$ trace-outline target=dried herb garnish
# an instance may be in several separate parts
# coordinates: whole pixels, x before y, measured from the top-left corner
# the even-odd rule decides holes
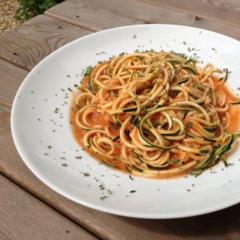
[[[81,172],[82,175],[86,177],[89,177],[90,175],[90,173],[86,172]]]
[[[100,200],[104,200],[109,197],[107,196],[102,196],[101,195]]]
[[[93,67],[89,66],[85,69],[84,73],[85,71],[84,76],[87,76],[91,74],[93,69]]]
[[[135,193],[137,191],[135,190],[130,190],[130,193]]]
[[[131,174],[130,176],[129,174],[129,179],[133,181],[134,179]]]
[[[54,113],[59,113],[60,109],[59,108],[55,108]]]

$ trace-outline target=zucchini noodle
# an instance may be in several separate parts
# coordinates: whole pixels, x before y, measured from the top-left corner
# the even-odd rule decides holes
[[[200,68],[197,61],[184,55],[173,52],[162,52],[147,51],[122,55],[98,64],[85,75],[77,91],[74,92],[74,102],[71,113],[75,136],[83,148],[94,157],[113,167],[130,172],[135,175],[147,177],[171,177],[187,173],[198,175],[205,170],[221,161],[226,161],[226,153],[229,152],[234,141],[238,136],[236,123],[239,119],[236,111],[239,100],[227,89],[226,84],[228,73],[227,69],[220,70],[209,64]],[[231,115],[235,110],[235,116]]]

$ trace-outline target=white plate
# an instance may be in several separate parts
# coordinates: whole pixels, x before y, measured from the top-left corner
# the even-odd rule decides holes
[[[210,62],[221,68],[228,68],[231,72],[228,84],[235,90],[240,86],[240,43],[233,39],[217,33],[190,27],[170,25],[138,25],[117,28],[95,33],[74,41],[62,47],[43,60],[30,72],[17,92],[12,109],[11,122],[12,133],[16,147],[24,162],[38,178],[51,188],[65,197],[83,205],[99,210],[119,215],[132,217],[161,219],[166,218],[177,218],[198,215],[222,209],[240,202],[240,164],[239,160],[240,154],[239,149],[232,153],[229,161],[235,165],[225,168],[222,163],[196,178],[191,176],[167,180],[157,180],[133,177],[134,181],[126,174],[99,164],[80,149],[73,136],[69,122],[70,99],[64,99],[67,88],[79,83],[83,69],[90,65],[96,64],[99,60],[103,60],[122,52],[132,52],[137,49],[172,50],[190,55],[196,53],[205,62]],[[55,114],[55,108],[59,108],[60,112]],[[82,156],[82,159],[76,159],[75,156]],[[49,150],[48,146],[52,146]]]

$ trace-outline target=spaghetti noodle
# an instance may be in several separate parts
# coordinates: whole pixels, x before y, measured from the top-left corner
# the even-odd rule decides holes
[[[239,134],[235,132],[237,127],[232,125],[231,115],[238,108],[232,104],[238,104],[236,96],[231,96],[225,85],[228,75],[228,69],[220,70],[209,64],[202,68],[197,67],[197,61],[182,54],[171,52],[158,52],[148,51],[146,52],[136,52],[132,54],[125,54],[96,65],[93,69],[90,69],[79,86],[79,91],[75,94],[72,115],[73,126],[75,134],[80,144],[94,157],[116,168],[129,171],[131,174],[148,177],[170,177],[188,172],[197,175],[220,161],[226,161],[226,154]]]

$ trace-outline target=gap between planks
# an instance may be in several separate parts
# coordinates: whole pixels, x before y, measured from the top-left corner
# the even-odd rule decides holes
[[[4,83],[0,87],[0,121],[4,130],[0,129],[0,135],[2,131],[9,131],[8,134],[11,135],[10,128],[10,115],[12,103],[15,93],[24,78],[29,72],[13,64],[6,61],[0,59],[0,78],[1,84]],[[99,238],[96,232],[89,230],[89,228],[83,225],[78,221],[77,221],[59,208],[55,207],[55,205],[49,202],[43,198],[35,192],[30,188],[25,186],[22,182],[17,179],[2,168],[0,166],[0,176],[2,175],[10,181],[14,183],[18,186],[37,199],[56,211],[57,212],[82,228],[89,233]],[[4,73],[3,71],[10,72],[9,78],[2,77]],[[11,87],[9,90],[2,87],[7,84]],[[6,93],[7,94],[4,95],[4,88]],[[6,123],[8,126],[7,128]]]
[[[141,224],[137,224],[137,223],[138,222],[142,222],[144,226],[145,222],[147,226],[148,225],[147,222],[139,220],[139,221],[136,221],[132,219],[133,220],[128,219],[124,220],[130,224],[132,224],[134,221],[136,224],[136,226],[141,226]],[[79,221],[77,216],[71,216],[71,219],[74,219],[74,223],[75,222],[79,224]],[[29,187],[29,192],[34,195],[36,195],[39,193],[33,192],[35,191],[30,188],[32,187]],[[60,209],[59,211],[57,207],[57,211],[61,212],[62,215],[63,211],[65,215],[66,214],[69,214],[66,212],[64,212],[65,210],[62,210],[60,206],[59,209]],[[43,202],[47,203],[49,205],[48,199],[47,201],[45,198]],[[153,228],[153,231],[157,231],[157,228]],[[169,224],[165,224],[167,228],[168,225]],[[19,181],[21,185],[21,180],[19,180]],[[109,219],[114,219],[110,217],[109,217]],[[160,229],[163,227],[159,226]],[[95,213],[97,214],[95,215],[101,215],[99,214]],[[189,223],[191,222],[187,221],[185,221]],[[53,204],[52,202],[49,204]],[[232,213],[234,212],[232,209]],[[157,224],[153,224],[156,225],[157,227]],[[164,224],[163,221],[162,224]],[[161,226],[160,222],[159,223]],[[90,228],[92,227],[87,227]],[[177,222],[179,222],[178,220]],[[124,224],[123,226],[125,226]],[[24,186],[24,183],[23,184]],[[195,221],[196,223],[196,220]],[[151,231],[151,228],[150,229]]]
[[[231,25],[239,27],[240,21],[239,14],[240,16],[240,1],[228,0],[190,0],[192,1],[186,0],[148,0],[138,0],[152,5],[153,6],[157,6],[164,7],[167,9],[176,11],[182,13],[190,14],[197,17],[216,21],[220,23],[227,23]]]
[[[64,216],[30,194],[0,173],[0,184],[1,188],[0,203],[0,239],[14,239],[19,240],[24,238],[29,240],[34,238],[35,240],[51,239],[57,235],[59,237],[63,239],[67,238],[73,240],[77,238],[79,239],[97,240],[98,238]]]
[[[54,205],[50,204],[46,201],[45,201],[41,198],[40,198],[35,194],[29,190],[24,187],[20,182],[18,182],[13,178],[7,174],[0,170],[0,177],[2,176],[7,179],[7,180],[11,182],[24,191],[42,203],[50,208],[57,213],[65,218],[69,221],[75,224],[91,235],[95,239],[102,239],[96,233],[91,231],[83,225],[82,225],[77,221],[70,217],[66,214],[58,209],[59,208],[54,207]]]
[[[58,48],[78,38],[86,35],[90,33],[90,32],[86,30],[58,20],[44,15],[40,15],[27,22],[22,25],[17,29],[6,32],[0,36],[0,57],[6,61],[10,62],[24,69],[29,71],[38,63],[45,57]]]
[[[240,211],[240,205],[224,211],[206,216],[184,219],[172,220],[154,220],[134,219],[119,217],[99,212],[74,203],[57,194],[47,187],[34,177],[30,171],[26,168],[15,150],[10,136],[9,121],[10,108],[0,102],[0,106],[2,106],[0,113],[0,120],[2,123],[0,126],[0,141],[6,144],[6,148],[2,153],[8,154],[8,158],[5,157],[0,167],[0,171],[6,176],[33,195],[38,198],[43,202],[50,206],[55,210],[70,219],[77,224],[88,230],[93,234],[103,239],[120,240],[127,240],[131,235],[131,239],[153,239],[168,238],[173,240],[199,238],[210,239],[214,238],[223,240],[235,236],[239,237],[238,230],[239,232],[240,221],[237,217]],[[16,83],[12,88],[13,92],[17,85]],[[12,95],[8,95],[10,102]],[[206,228],[211,225],[211,229]]]
[[[114,0],[109,1],[107,0],[71,0],[55,6],[46,11],[45,15],[57,18],[72,24],[80,26],[87,26],[95,30],[101,30],[112,27],[127,25],[146,23],[154,23],[173,24],[189,26],[201,28],[225,34],[235,38],[240,39],[240,27],[231,25],[226,22],[220,22],[215,19],[201,18],[196,17],[194,14],[177,11],[173,9],[167,8],[159,4],[150,4],[148,0],[120,0],[122,1]],[[102,19],[106,16],[101,15],[101,11],[108,13],[108,17],[113,16],[119,17],[119,22],[113,25],[110,19]],[[128,19],[127,24],[124,24],[123,20],[124,18]],[[89,14],[89,17],[86,17],[86,10]],[[83,17],[81,14],[83,12]]]

